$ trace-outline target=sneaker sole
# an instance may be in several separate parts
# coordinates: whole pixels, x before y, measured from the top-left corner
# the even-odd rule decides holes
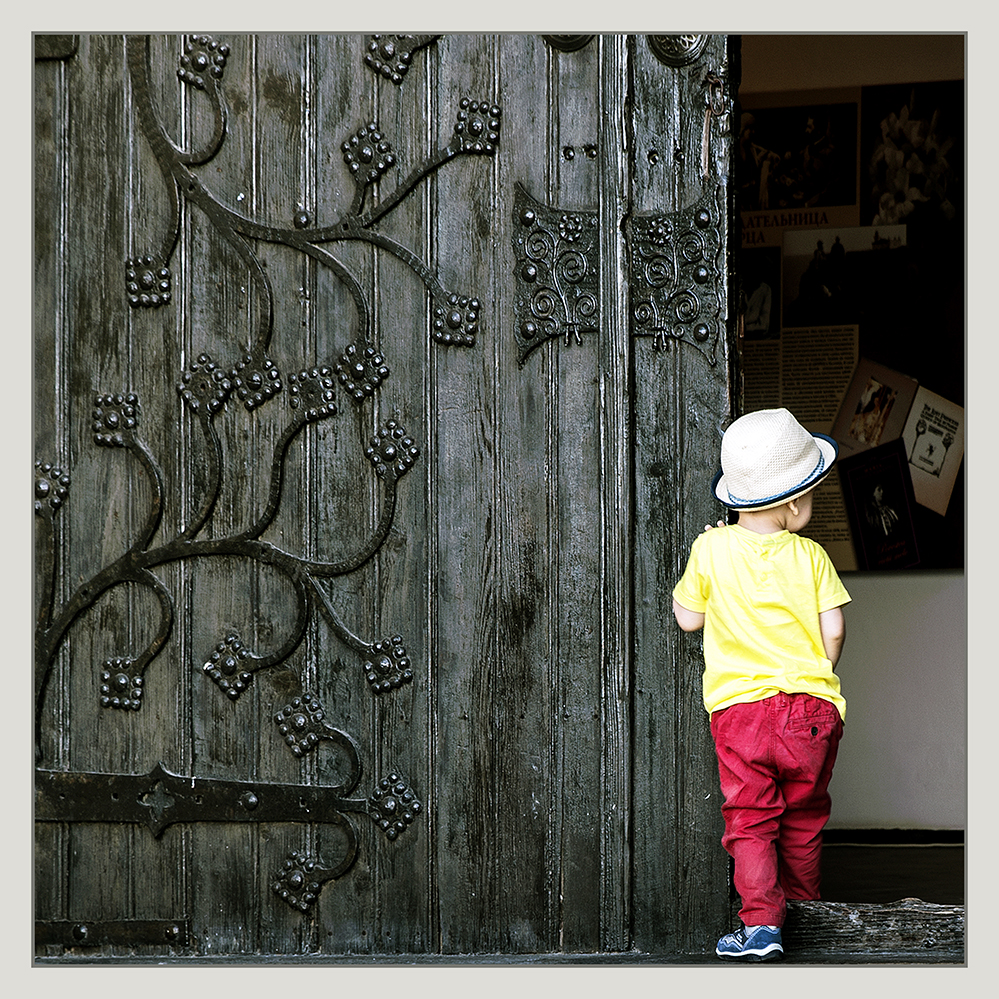
[[[723,953],[716,950],[716,956],[724,960],[735,961],[741,961],[755,963],[759,963],[783,958],[783,949],[776,947],[762,953],[752,952],[730,953]]]

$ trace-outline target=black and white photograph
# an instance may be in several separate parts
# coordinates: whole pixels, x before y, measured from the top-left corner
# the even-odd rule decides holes
[[[857,107],[855,103],[838,103],[764,108],[748,108],[741,113],[736,151],[740,206],[743,211],[779,211],[855,204],[857,193],[854,170],[857,152]]]
[[[839,444],[841,458],[860,451],[865,451],[900,437],[919,384],[906,374],[862,356],[857,362],[833,425],[832,434]]]
[[[920,559],[914,523],[914,502],[903,442],[899,439],[879,446],[865,453],[842,460],[838,466],[853,534],[858,567],[863,570],[889,570],[910,569],[919,564]]]
[[[813,230],[785,230],[783,238],[782,276],[783,297],[782,322],[783,327],[802,327],[860,322],[877,308],[879,298],[891,295],[893,289],[901,280],[900,268],[904,266],[905,258],[895,252],[906,246],[906,226],[834,228]]]
[[[743,255],[742,283],[744,336],[749,339],[774,339],[780,336],[781,263],[779,248],[764,247],[747,251]]]

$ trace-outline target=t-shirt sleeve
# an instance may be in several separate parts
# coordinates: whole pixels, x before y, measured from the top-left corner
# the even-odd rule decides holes
[[[819,614],[851,602],[851,597],[839,577],[826,551],[816,543],[815,548],[816,555],[815,562],[816,588]]]
[[[687,609],[696,613],[702,613],[706,610],[708,594],[707,589],[707,581],[700,569],[702,553],[699,536],[694,542],[691,549],[691,553],[684,572],[672,592],[672,596],[679,604]]]

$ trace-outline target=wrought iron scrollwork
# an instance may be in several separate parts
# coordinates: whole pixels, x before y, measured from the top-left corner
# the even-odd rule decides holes
[[[598,213],[549,207],[536,201],[518,184],[515,193],[513,246],[516,257],[517,309],[515,331],[521,365],[536,346],[561,335],[567,345],[573,340],[581,344],[583,334],[597,332],[599,328]]]
[[[259,671],[285,663],[299,647],[316,612],[358,657],[371,693],[381,697],[414,679],[415,671],[401,635],[366,640],[354,634],[336,612],[324,584],[362,568],[375,556],[391,533],[399,484],[420,455],[419,444],[396,419],[385,422],[364,452],[382,494],[379,520],[352,553],[335,560],[307,558],[261,539],[277,515],[282,500],[285,462],[291,445],[307,426],[335,415],[344,397],[357,407],[372,399],[391,373],[382,348],[375,344],[369,307],[361,283],[331,250],[345,242],[364,242],[396,256],[430,292],[432,339],[443,347],[472,347],[479,329],[479,299],[445,287],[428,264],[378,227],[416,186],[457,156],[494,156],[498,150],[502,113],[495,101],[466,98],[457,106],[450,140],[415,166],[393,191],[366,208],[372,185],[398,167],[391,141],[373,121],[351,131],[341,145],[344,164],[355,182],[350,204],[339,218],[320,224],[300,201],[288,225],[258,223],[213,197],[194,170],[214,160],[227,136],[227,110],[221,89],[232,50],[209,35],[189,35],[184,42],[176,76],[210,106],[210,133],[197,148],[183,148],[171,138],[154,102],[149,37],[127,36],[126,53],[138,123],[155,157],[168,195],[169,212],[160,242],[125,259],[125,301],[130,308],[157,309],[168,303],[173,292],[172,258],[179,239],[182,202],[201,211],[244,266],[255,291],[248,333],[238,354],[223,358],[201,351],[178,376],[177,391],[203,436],[206,467],[201,495],[176,535],[153,547],[164,507],[163,475],[141,435],[143,405],[128,390],[95,393],[91,417],[94,444],[130,455],[152,487],[148,510],[124,554],[80,584],[62,606],[55,606],[59,513],[69,496],[70,473],[64,466],[36,461],[34,493],[40,598],[35,634],[35,697],[36,757],[40,759],[42,705],[58,651],[74,623],[90,611],[103,594],[125,583],[152,590],[159,604],[159,619],[145,648],[137,654],[113,656],[98,667],[98,701],[124,718],[141,708],[150,694],[144,673],[169,639],[174,621],[174,599],[154,571],[169,564],[203,557],[238,556],[274,570],[292,588],[296,610],[276,648],[257,651],[231,631],[193,667],[235,705]],[[274,308],[271,281],[254,248],[257,242],[285,245],[307,256],[347,289],[355,307],[349,341],[337,355],[282,372],[270,355]],[[267,502],[259,519],[227,537],[202,537],[219,497],[224,477],[222,438],[216,425],[238,401],[251,414],[285,400],[288,408],[272,454]],[[368,811],[392,839],[420,812],[415,793],[376,789],[370,801],[326,800],[323,809]],[[413,53],[437,36],[373,36],[365,61],[380,73],[398,84]],[[290,743],[301,753],[318,739],[331,739],[357,758],[353,739],[327,726],[306,697],[291,713],[290,732],[304,717],[309,727]],[[158,826],[175,814],[181,786],[164,770],[143,794],[145,820]],[[322,877],[334,877],[351,865],[352,854]],[[394,773],[389,787],[401,784]]]
[[[700,352],[714,365],[724,317],[723,281],[724,253],[720,223],[723,211],[722,190],[718,189],[688,208],[672,214],[636,216],[629,223],[630,251],[630,279],[633,335],[653,337],[655,349],[665,349],[671,341],[689,344]]]
[[[128,304],[135,308],[158,308],[171,300],[172,280],[169,264],[178,240],[181,198],[200,209],[243,261],[257,290],[248,351],[225,363],[203,351],[181,374],[177,387],[182,401],[196,417],[207,445],[208,484],[201,503],[177,538],[151,550],[148,546],[159,525],[163,501],[161,471],[139,435],[140,401],[128,391],[95,395],[92,418],[95,444],[127,451],[140,463],[155,488],[149,518],[125,556],[90,579],[57,611],[44,601],[36,637],[36,709],[40,706],[55,654],[70,625],[108,589],[128,581],[152,587],[160,598],[163,620],[153,643],[141,656],[116,658],[102,669],[102,704],[136,709],[142,704],[142,672],[166,642],[173,616],[172,601],[151,571],[167,562],[207,555],[243,555],[272,566],[292,584],[300,604],[297,619],[285,645],[267,655],[256,654],[231,637],[224,637],[203,670],[232,700],[237,698],[257,670],[282,662],[298,646],[314,607],[320,611],[337,635],[364,658],[366,673],[384,672],[382,640],[367,642],[352,635],[335,614],[318,581],[356,571],[375,555],[391,529],[397,485],[419,455],[418,445],[395,421],[386,424],[368,449],[369,462],[384,486],[383,515],[371,537],[351,556],[335,562],[309,561],[259,540],[276,515],[281,498],[284,462],[291,442],[306,425],[337,414],[337,385],[358,405],[371,398],[390,374],[382,352],[373,345],[368,305],[357,279],[325,247],[351,241],[365,241],[396,255],[432,293],[432,339],[445,346],[472,346],[479,328],[479,299],[447,290],[423,261],[376,228],[418,183],[458,155],[495,155],[500,137],[500,107],[489,101],[463,100],[458,107],[451,141],[414,169],[395,191],[364,212],[364,201],[372,183],[397,165],[390,142],[371,122],[342,143],[343,159],[356,184],[351,206],[339,220],[316,226],[302,206],[288,227],[260,225],[219,202],[206,189],[191,168],[212,161],[226,137],[226,108],[220,91],[231,49],[208,35],[192,35],[185,41],[177,72],[182,82],[205,94],[213,111],[212,135],[201,149],[180,149],[168,135],[151,97],[149,38],[129,35],[127,53],[139,123],[155,154],[170,197],[171,211],[163,240],[152,251],[128,258],[125,277]],[[287,245],[312,257],[349,288],[356,307],[356,335],[335,360],[283,374],[268,354],[273,318],[271,281],[250,245],[254,240]],[[289,418],[272,457],[270,498],[262,518],[237,536],[209,541],[198,538],[217,501],[222,479],[222,447],[215,424],[234,397],[251,413],[282,394],[289,402]],[[45,544],[69,481],[66,470],[36,465],[36,511],[43,525],[44,570],[54,576],[54,546]],[[370,688],[379,694],[411,679],[412,669],[391,670]],[[432,38],[419,36],[410,52]]]
[[[647,36],[650,48],[655,56],[664,64],[673,68],[679,68],[695,62],[700,56],[707,44],[708,36],[703,34],[691,34],[666,35],[652,34]]]

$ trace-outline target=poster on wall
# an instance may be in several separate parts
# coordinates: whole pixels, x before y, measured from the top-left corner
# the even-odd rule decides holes
[[[764,104],[755,107],[751,99],[744,101],[739,126],[735,169],[741,215],[743,247],[779,246],[783,230],[790,226],[857,225],[859,90],[844,91],[759,95]]]
[[[944,397],[964,406],[965,272],[965,227],[964,80],[863,87],[862,92],[860,226],[906,226],[906,246],[897,257],[904,266],[897,269],[879,297],[871,298],[864,328],[864,352],[908,373]]]
[[[964,409],[922,387],[916,393],[902,436],[905,443],[908,462],[916,502],[933,510],[940,515],[946,514],[964,452]]]
[[[877,226],[904,224],[934,233],[938,237],[950,229],[958,234],[963,227],[964,123],[964,80],[870,86],[862,88],[862,224]]]
[[[961,568],[964,563],[964,265],[965,163],[964,80],[747,95],[743,102],[735,166],[742,235],[738,269],[741,285],[743,412],[786,405],[810,430],[831,434],[838,441],[845,472],[817,494],[810,532],[828,548],[838,569],[865,568]],[[858,475],[849,462],[890,445],[905,458],[902,466],[911,499],[911,544],[896,547],[890,560],[865,553],[847,474]]]
[[[861,358],[857,365],[832,429],[832,435],[839,445],[842,458],[900,438],[919,384],[911,377],[865,358]]]
[[[783,407],[789,409],[809,430],[833,436],[832,429],[853,376],[857,360],[858,329],[854,326],[836,326],[782,331],[779,335],[765,339],[752,340],[747,337],[742,344],[742,365],[745,379],[744,411]]]
[[[814,492],[812,517],[809,523],[801,532],[802,536],[810,538],[823,546],[838,572],[856,571],[859,567],[854,545],[853,533],[844,495],[838,463],[832,472]]]
[[[780,331],[781,287],[781,254],[779,246],[754,250],[743,255],[741,275],[743,300],[741,312],[743,319],[743,336],[750,340],[778,338]]]
[[[832,436],[833,425],[851,381],[857,359],[858,331],[856,325],[782,331],[765,338],[753,338],[747,332],[742,345],[742,365],[744,376],[743,408],[745,412],[782,407],[789,409],[807,430]],[[835,473],[815,492],[811,522],[802,533],[823,545],[838,571],[857,570],[849,522],[838,477]]]

